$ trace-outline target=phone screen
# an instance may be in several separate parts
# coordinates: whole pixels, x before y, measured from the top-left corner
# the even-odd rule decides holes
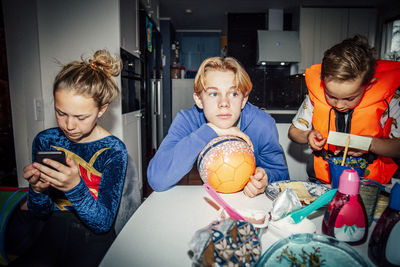
[[[65,157],[65,153],[62,151],[39,151],[36,153],[35,160],[35,161],[44,165],[49,166],[44,163],[43,164],[43,159],[46,158],[56,161],[65,165],[66,165]]]

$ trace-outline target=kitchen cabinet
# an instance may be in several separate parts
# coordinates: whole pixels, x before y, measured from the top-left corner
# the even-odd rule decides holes
[[[156,25],[156,27],[160,32],[160,25],[159,6],[159,0],[141,0],[142,5],[143,4],[146,11],[149,16],[150,17],[151,17],[153,21]]]
[[[228,13],[228,55],[233,57],[240,61],[243,66],[249,71],[250,68],[255,66],[257,62],[257,43],[258,45],[257,36],[257,30],[266,30],[266,18],[265,13]]]
[[[120,0],[120,27],[121,33],[120,38],[121,46],[122,48],[140,58],[141,51],[140,53],[139,38],[139,0]]]
[[[139,33],[140,35],[139,24],[139,0],[120,0],[120,17],[121,39],[121,47],[133,54],[140,57],[140,40]],[[157,28],[159,30],[160,21],[159,16],[159,0],[144,0],[140,2],[144,5],[144,6],[149,17],[151,17]]]
[[[377,10],[372,8],[367,9],[359,8],[353,8],[349,10],[349,21],[348,36],[352,36],[355,34],[360,33],[364,35],[368,38],[369,42],[372,46],[375,46],[376,29],[377,21]]]
[[[142,125],[141,120],[143,115],[140,110],[133,112],[122,114],[123,124],[123,139],[126,146],[129,150],[129,154],[133,159],[136,165],[137,171],[139,178],[139,184],[140,192],[143,192],[143,176],[142,153]]]
[[[159,27],[160,23],[159,6],[159,0],[151,0],[151,9],[152,13],[151,17],[152,17],[157,26],[158,30],[160,29]]]
[[[220,56],[220,31],[191,32],[183,31],[177,31],[176,38],[180,41],[181,51],[181,64],[188,70],[197,71],[200,65],[205,58],[211,57]]]
[[[366,36],[373,47],[375,40],[376,25],[377,19],[377,11],[373,8],[301,8],[300,13],[300,30],[301,60],[299,67],[299,72],[303,73],[307,67],[321,62],[325,51],[334,45],[349,37],[359,34]]]

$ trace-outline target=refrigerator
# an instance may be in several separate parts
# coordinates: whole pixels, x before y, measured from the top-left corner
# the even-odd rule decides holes
[[[163,101],[162,96],[163,92],[162,55],[162,39],[160,33],[151,19],[143,12],[142,19],[145,31],[143,34],[143,54],[145,65],[145,71],[146,83],[148,90],[146,108],[148,116],[147,117],[147,126],[149,130],[148,133],[151,133],[149,140],[152,153],[154,154],[158,148],[163,138]]]
[[[162,57],[163,53],[162,48],[162,40],[161,35],[151,18],[146,13],[144,9],[140,8],[139,12],[140,26],[140,44],[141,56],[144,66],[144,75],[145,87],[143,108],[144,120],[144,125],[146,136],[145,146],[143,154],[145,162],[144,169],[147,170],[147,166],[159,147],[164,137],[163,132],[163,76]]]

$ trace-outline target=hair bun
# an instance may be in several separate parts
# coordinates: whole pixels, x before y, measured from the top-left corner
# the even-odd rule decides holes
[[[109,76],[113,76],[115,77],[119,75],[121,71],[121,62],[119,58],[120,57],[115,56],[113,57],[108,51],[104,50],[99,50],[94,53],[94,54],[90,60],[88,61],[91,67],[95,69],[99,69]]]

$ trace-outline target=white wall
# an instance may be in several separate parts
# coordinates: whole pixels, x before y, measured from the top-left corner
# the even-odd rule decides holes
[[[82,54],[89,55],[99,49],[106,49],[115,54],[119,54],[119,42],[120,38],[119,21],[119,0],[84,0],[86,1],[74,0],[65,1],[59,0],[39,0],[37,4],[38,24],[39,32],[40,64],[43,95],[45,107],[45,128],[57,126],[54,114],[53,105],[52,87],[54,79],[60,68],[56,61],[57,59],[62,63],[67,63],[74,60],[78,60]],[[120,102],[118,98],[113,104],[100,123],[114,134],[120,138],[122,137],[121,128],[117,126],[121,125]],[[117,79],[118,85],[120,85],[120,79]]]
[[[172,79],[172,115],[172,119],[174,119],[177,113],[181,110],[183,110],[191,108],[195,103],[193,98],[194,88],[194,79]]]
[[[307,159],[311,153],[311,149],[308,148],[308,145],[301,145],[293,142],[289,139],[288,134],[288,130],[291,124],[289,123],[277,123],[277,127],[279,135],[279,141],[284,151],[286,158],[287,163],[289,170],[289,176],[291,180],[308,180],[308,176],[306,172],[306,163]]]
[[[73,60],[78,60],[83,53],[90,54],[99,49],[107,49],[112,53],[119,54],[120,41],[119,14],[119,0],[71,0],[67,1],[57,0],[2,0],[5,19],[5,25],[9,81],[16,157],[19,185],[23,186],[27,184],[22,177],[22,168],[31,162],[31,146],[33,138],[38,132],[47,128],[56,126],[53,107],[52,86],[55,76],[61,67],[55,62],[67,63]],[[100,122],[100,124],[117,136],[122,139],[122,121],[120,99],[116,99]],[[33,105],[33,98],[44,99],[44,121],[35,121]],[[116,82],[120,85],[119,77]]]

